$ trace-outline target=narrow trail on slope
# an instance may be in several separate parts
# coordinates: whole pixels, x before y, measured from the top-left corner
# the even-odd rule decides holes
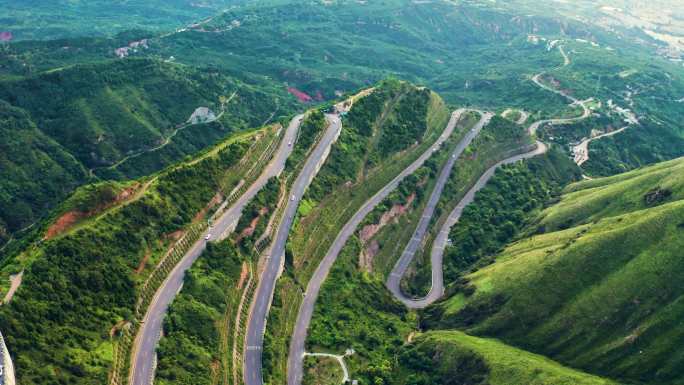
[[[427,231],[427,227],[434,214],[434,209],[431,205],[433,199],[438,201],[446,180],[438,179],[429,202],[424,211],[418,226],[400,258],[396,263],[386,283],[388,288],[396,298],[409,308],[416,309],[425,308],[439,299],[444,294],[443,271],[443,259],[444,251],[447,245],[450,229],[458,222],[466,206],[474,201],[476,193],[483,188],[494,175],[496,170],[503,165],[510,164],[546,153],[549,146],[537,140],[535,150],[513,156],[503,160],[486,170],[451,212],[439,232],[432,245],[430,257],[432,281],[431,289],[424,298],[410,298],[403,293],[400,286],[401,280],[406,273]],[[561,119],[551,119],[534,122],[528,128],[529,135],[534,137],[538,128],[545,124],[560,125],[574,123],[590,116],[591,112],[586,105],[586,101],[581,101],[569,95],[563,91],[555,90],[541,83],[539,79],[544,73],[540,73],[532,77],[533,82],[542,88],[561,95],[572,101],[572,105],[580,105],[584,111],[580,117]],[[442,174],[449,174],[454,162],[447,162],[442,170]],[[564,67],[570,64],[569,58],[563,50],[562,46],[558,48],[564,58]]]
[[[141,156],[145,154],[158,151],[170,144],[172,139],[181,131],[191,126],[207,124],[218,121],[225,113],[226,105],[230,103],[237,94],[236,90],[221,106],[221,111],[214,119],[203,122],[193,123],[187,122],[176,128],[170,135],[166,137],[160,145],[148,149],[144,149],[133,154],[131,154],[108,166],[104,166],[92,168],[88,171],[92,177],[94,171],[102,169],[111,170],[117,169],[122,164],[130,160]]]
[[[305,350],[305,342],[308,328],[312,318],[314,306],[323,283],[339,254],[348,240],[354,233],[359,225],[372,210],[393,191],[395,190],[403,179],[412,174],[426,162],[432,155],[435,149],[441,146],[451,135],[462,114],[469,110],[461,109],[452,113],[451,119],[438,139],[422,154],[412,163],[362,205],[347,223],[342,228],[308,283],[303,301],[300,307],[291,342],[288,358],[288,385],[297,385],[301,383],[303,375],[303,361]],[[457,146],[465,148],[477,135],[477,130],[470,130]],[[261,385],[261,383],[255,383],[247,382],[247,385]],[[480,122],[483,126],[482,120],[486,119],[484,112]]]

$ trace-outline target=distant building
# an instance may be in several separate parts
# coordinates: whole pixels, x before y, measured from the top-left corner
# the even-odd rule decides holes
[[[14,369],[10,354],[5,344],[4,338],[0,332],[0,385],[16,385]]]

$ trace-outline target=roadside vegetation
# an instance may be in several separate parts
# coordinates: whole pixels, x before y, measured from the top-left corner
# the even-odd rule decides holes
[[[499,161],[516,154],[528,151],[533,144],[524,126],[519,125],[498,116],[494,116],[488,125],[484,127],[479,135],[475,138],[456,162],[440,199],[428,233],[427,241],[412,262],[411,266],[402,280],[402,291],[420,297],[426,295],[431,286],[431,272],[430,259],[431,245],[435,236],[451,211],[472,186],[487,169]],[[396,261],[403,249],[401,249],[389,260]],[[410,237],[401,240],[403,247]],[[410,227],[415,228],[417,222]]]
[[[450,351],[441,351],[431,366],[411,366],[413,344],[406,344],[414,339],[418,330],[433,326],[423,322],[421,313],[407,311],[404,306],[394,300],[384,287],[386,275],[409,238],[423,210],[418,199],[414,207],[400,217],[398,223],[390,223],[380,230],[375,237],[379,242],[380,248],[373,265],[379,267],[370,273],[362,262],[364,251],[373,240],[363,245],[356,236],[346,245],[323,286],[314,313],[307,343],[307,350],[341,353],[351,346],[357,353],[347,358],[352,378],[364,383],[414,383],[441,383],[452,377],[465,381],[487,378],[488,366],[483,363],[476,372],[469,372],[469,362],[475,360],[467,350],[462,356]],[[532,215],[559,195],[561,188],[571,180],[579,177],[577,169],[565,155],[556,150],[546,155],[502,168],[477,196],[475,202],[468,207],[459,224],[452,231],[452,235],[460,226],[477,227],[484,221],[483,234],[479,238],[486,242],[473,248],[485,255],[494,254],[511,239],[502,229],[510,230],[508,224],[500,219],[515,211],[521,211],[515,202],[528,201],[530,206],[520,220],[516,234],[531,222]],[[456,247],[459,239],[471,239],[468,232],[452,236]],[[385,253],[384,248],[396,252],[386,257],[391,263],[377,261]],[[452,256],[446,256],[445,266],[453,266]],[[456,254],[460,250],[449,248],[446,253]],[[453,283],[448,273],[444,282]],[[451,364],[463,358],[462,365]],[[457,373],[451,372],[447,368],[458,368]],[[422,186],[430,192],[430,183]],[[457,161],[455,169],[462,170]],[[454,290],[449,286],[447,296]],[[415,377],[409,377],[409,373],[417,373]],[[458,199],[453,199],[451,205],[455,205]],[[449,153],[446,146],[441,152]],[[375,292],[374,287],[383,288]],[[546,375],[546,367],[541,371]]]
[[[235,315],[243,288],[247,281],[249,270],[249,263],[234,244],[229,239],[218,243],[209,243],[206,250],[185,276],[182,291],[175,299],[164,322],[163,335],[157,352],[158,360],[155,378],[155,384],[163,385],[168,384],[197,385],[232,384],[232,347]]]
[[[290,337],[301,299],[301,294],[310,276],[343,225],[363,203],[431,145],[445,127],[449,117],[449,111],[439,97],[428,90],[395,80],[388,80],[378,85],[373,93],[357,101],[343,121],[343,130],[337,142],[333,145],[330,155],[304,197],[298,218],[295,222],[286,251],[285,272],[277,284],[275,296],[267,325],[264,353],[264,372],[265,382],[276,383],[284,380]],[[415,126],[421,127],[421,137],[417,144],[397,137],[397,142],[381,141],[383,131],[396,125]],[[413,114],[398,114],[400,106],[412,106]],[[387,148],[400,148],[399,152],[387,153]]]
[[[262,147],[254,144],[272,139],[272,135],[263,135],[255,142],[255,135],[239,135],[192,161],[174,166],[159,174],[140,196],[115,206],[62,234],[38,244],[5,263],[3,270],[7,274],[25,270],[21,286],[10,303],[0,308],[0,328],[8,334],[6,339],[19,359],[15,361],[19,383],[68,384],[102,383],[106,381],[120,328],[134,320],[133,312],[141,286],[166,252],[192,224],[204,221],[218,202],[216,196],[226,196],[245,175],[247,168],[239,161],[246,157],[255,163],[259,156],[251,151]],[[273,132],[271,127],[261,133]]]

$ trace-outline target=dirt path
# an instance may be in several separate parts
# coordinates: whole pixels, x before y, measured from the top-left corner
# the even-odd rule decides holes
[[[232,95],[221,105],[221,111],[214,119],[202,122],[194,123],[185,123],[174,130],[169,136],[165,138],[162,144],[152,148],[143,150],[127,156],[121,159],[112,165],[100,167],[96,167],[89,170],[91,176],[95,170],[102,169],[106,169],[110,170],[118,168],[122,164],[130,160],[146,154],[160,150],[168,145],[175,136],[181,131],[191,126],[211,123],[220,119],[225,114],[225,106],[229,104],[232,99],[237,95],[237,91],[234,91]]]
[[[20,273],[12,275],[9,277],[10,283],[11,281],[10,287],[3,300],[3,304],[5,304],[9,303],[20,286],[23,278],[24,271],[21,271]]]
[[[574,162],[579,166],[589,160],[589,143],[596,140],[607,137],[615,135],[627,129],[630,126],[625,126],[617,130],[606,133],[593,137],[585,139],[579,144],[573,147]]]

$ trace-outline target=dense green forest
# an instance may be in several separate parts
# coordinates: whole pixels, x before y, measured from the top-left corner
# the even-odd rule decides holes
[[[258,126],[270,119],[278,119],[289,112],[293,101],[281,100],[282,92],[260,85],[249,84],[208,70],[198,70],[146,59],[135,59],[74,66],[19,80],[0,81],[0,121],[3,173],[4,177],[0,183],[0,240],[6,239],[17,231],[47,217],[50,211],[79,185],[100,179],[125,179],[149,175],[189,155],[197,153],[235,132]],[[207,106],[221,117],[212,123],[190,125],[186,123],[197,107]]]
[[[245,266],[244,257],[229,239],[218,243],[209,243],[206,250],[185,276],[182,293],[175,298],[164,321],[163,336],[158,351],[158,362],[155,379],[156,384],[214,385],[217,379],[230,375],[232,345],[228,346],[227,342],[232,340],[232,332],[234,328],[234,313],[240,299],[241,287],[246,282],[240,278]]]
[[[0,245],[14,233],[31,224],[48,209],[55,206],[76,187],[88,179],[87,172],[81,163],[55,141],[40,131],[26,112],[0,100],[0,137],[4,138],[0,142]]]
[[[13,348],[19,382],[27,384],[88,384],[101,383],[106,379],[112,357],[112,343],[109,335],[110,329],[120,321],[131,320],[138,287],[149,271],[149,266],[159,259],[172,241],[175,232],[184,230],[197,214],[222,187],[229,192],[239,180],[231,173],[240,173],[236,166],[249,147],[249,140],[242,140],[226,146],[215,154],[206,156],[193,163],[180,165],[161,174],[142,195],[124,205],[113,208],[90,222],[68,233],[47,241],[17,257],[7,268],[25,271],[23,282],[11,303],[0,308],[0,327],[6,334],[6,340]]]

